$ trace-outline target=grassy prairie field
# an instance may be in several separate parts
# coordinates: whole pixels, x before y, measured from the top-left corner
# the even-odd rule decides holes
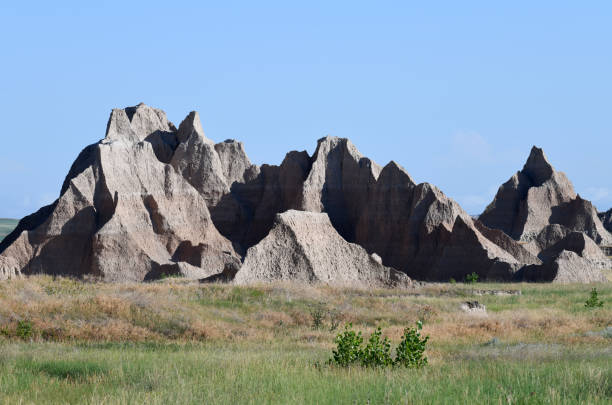
[[[10,219],[1,219],[0,217],[0,242],[5,237],[17,226],[18,220]]]
[[[458,404],[572,403],[609,404],[612,400],[612,328],[612,289],[612,285],[476,284],[431,284],[411,290],[366,290],[299,286],[283,284],[248,287],[197,284],[175,279],[146,284],[109,284],[40,276],[0,283],[0,403],[114,403],[345,404]],[[333,338],[348,321],[367,338],[377,325],[397,345],[404,327],[422,319],[425,333],[431,337],[426,354],[430,363],[423,370],[346,368],[342,369],[325,364],[333,349]],[[461,303],[475,300],[487,306],[487,314],[463,312]],[[590,310],[583,305],[594,286],[605,306]],[[506,295],[490,295],[495,290],[509,291]]]

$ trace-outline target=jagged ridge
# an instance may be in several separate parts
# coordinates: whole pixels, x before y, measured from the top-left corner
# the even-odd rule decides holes
[[[332,228],[348,242],[360,244],[367,252],[381,257],[382,265],[397,269],[414,278],[428,280],[459,279],[474,271],[484,279],[513,280],[524,265],[541,265],[538,255],[551,244],[541,243],[523,247],[512,238],[535,240],[553,220],[572,230],[579,230],[604,240],[609,236],[589,203],[576,196],[566,176],[554,170],[540,149],[534,148],[524,168],[501,187],[495,200],[480,218],[482,222],[475,222],[458,204],[429,183],[416,184],[403,168],[393,161],[382,168],[361,154],[349,140],[327,136],[319,140],[315,153],[290,151],[280,165],[252,165],[241,142],[229,140],[216,144],[205,136],[198,113],[192,111],[176,129],[161,110],[142,105],[112,111],[104,139],[84,149],[70,169],[57,202],[22,220],[16,230],[0,244],[0,254],[8,274],[45,272],[50,274],[95,275],[108,280],[148,280],[170,273],[196,278],[225,278],[227,274],[236,274],[242,256],[246,263],[263,263],[262,251],[275,224],[279,226],[278,214],[291,210],[325,213],[333,227],[319,227],[329,233]],[[238,273],[241,280],[254,280],[261,270],[249,265]],[[339,249],[349,255],[345,261],[356,263],[357,250]],[[297,220],[312,221],[312,217],[291,214]],[[303,249],[297,243],[283,249]],[[546,199],[534,210],[532,201],[540,201]],[[348,280],[334,275],[335,280]]]

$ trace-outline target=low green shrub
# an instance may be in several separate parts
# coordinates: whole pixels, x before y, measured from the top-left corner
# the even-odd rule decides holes
[[[465,280],[466,278],[466,282],[473,284],[477,283],[479,278],[479,276],[477,273],[473,272],[470,274],[466,275]]]
[[[382,338],[382,331],[380,327],[372,333],[366,346],[361,352],[360,360],[363,367],[384,367],[393,365],[393,360],[391,356],[391,345],[389,339],[386,337]]]
[[[422,322],[418,321],[414,328],[406,328],[401,341],[395,351],[395,360],[391,354],[391,342],[387,337],[383,337],[381,327],[377,328],[370,337],[366,346],[362,348],[363,338],[361,332],[355,332],[352,328],[352,324],[347,324],[344,331],[336,336],[334,342],[337,347],[328,363],[344,367],[358,364],[364,367],[381,367],[394,366],[410,368],[420,368],[426,365],[428,361],[424,354],[429,336],[421,336]]]
[[[22,338],[20,339],[26,340],[32,336],[33,332],[33,325],[31,321],[27,320],[20,320],[22,321],[18,321],[15,334],[16,333],[17,337]]]
[[[420,333],[422,329],[422,322],[418,321],[415,328],[406,328],[401,341],[396,350],[396,357],[394,361],[394,365],[410,368],[420,368],[424,366],[428,363],[428,359],[424,355],[429,336],[422,337]]]
[[[330,359],[330,363],[338,365],[343,367],[347,367],[352,364],[360,360],[362,355],[362,351],[361,346],[363,339],[361,332],[356,333],[352,328],[352,324],[350,323],[345,326],[344,332],[338,334],[334,341],[338,348],[332,352],[334,356]]]
[[[596,288],[593,288],[590,294],[590,296],[585,303],[585,307],[588,308],[599,308],[603,307],[603,301],[601,301],[598,297],[598,293]]]

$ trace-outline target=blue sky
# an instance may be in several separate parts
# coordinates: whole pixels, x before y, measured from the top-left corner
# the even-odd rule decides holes
[[[279,164],[288,150],[314,150],[317,139],[328,134],[350,138],[363,153],[383,165],[393,159],[405,167],[418,182],[431,182],[462,204],[469,213],[479,213],[493,197],[498,186],[522,167],[532,145],[542,146],[555,167],[567,173],[581,195],[592,200],[601,210],[612,207],[612,23],[612,3],[608,2],[476,2],[321,2],[180,2],[104,2],[25,2],[0,4],[0,117],[2,121],[0,154],[0,217],[21,217],[56,198],[64,176],[81,149],[103,137],[110,109],[143,103],[164,109],[177,125],[190,110],[199,110],[207,136],[216,141],[232,138],[244,141],[252,162]]]

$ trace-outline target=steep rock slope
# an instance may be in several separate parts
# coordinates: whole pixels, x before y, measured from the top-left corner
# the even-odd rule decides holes
[[[539,265],[534,265],[526,266],[517,273],[516,277],[517,281],[553,282],[556,283],[586,283],[607,282],[606,278],[599,268],[593,265],[593,263],[583,258],[578,254],[572,251],[563,250],[551,260]]]
[[[593,205],[576,194],[571,183],[567,178],[564,173],[556,171],[549,162],[541,149],[533,147],[529,157],[522,170],[518,172],[500,187],[494,200],[485,210],[478,219],[489,228],[500,229],[508,235],[517,240],[528,242],[534,239],[548,226],[553,224],[563,225],[573,231],[584,232],[597,243],[612,243],[612,236],[604,227]]]
[[[489,239],[476,228],[472,219],[454,200],[448,198],[435,186],[425,183],[410,187],[410,179],[403,182],[389,181],[384,172],[379,179],[378,186],[361,218],[358,226],[357,241],[368,250],[380,254],[385,263],[404,270],[414,278],[429,280],[447,280],[451,278],[462,279],[467,273],[476,272],[483,278],[506,280],[511,278],[513,273],[521,267],[521,262],[510,253]],[[382,190],[391,189],[404,186],[404,196],[400,198]],[[506,248],[513,244],[516,251],[520,249],[513,240],[507,244]],[[385,173],[389,167],[399,170],[392,164],[382,169]],[[383,207],[389,207],[386,211]]]
[[[416,184],[404,169],[392,161],[383,168],[363,156],[349,140],[329,136],[319,140],[315,153],[289,152],[280,165],[252,165],[241,142],[229,140],[217,144],[206,138],[197,112],[190,113],[176,129],[161,110],[142,105],[112,111],[104,140],[84,149],[72,166],[56,202],[23,219],[13,233],[0,243],[0,277],[39,273],[100,276],[108,280],[150,280],[166,274],[180,274],[193,278],[231,279],[238,271],[237,280],[294,276],[281,270],[269,272],[267,259],[282,253],[273,251],[283,235],[291,238],[286,247],[302,255],[299,279],[381,284],[380,266],[366,264],[361,253],[338,242],[338,237],[348,244],[358,244],[385,266],[394,268],[414,278],[426,280],[460,279],[474,271],[484,279],[511,280],[524,265],[541,265],[541,258],[556,260],[564,250],[576,253],[579,258],[595,263],[599,260],[586,238],[582,246],[571,231],[583,231],[603,242],[609,237],[590,203],[576,196],[568,180],[549,165],[540,149],[534,149],[524,169],[502,188],[481,222],[473,220],[458,204],[429,183]],[[356,262],[373,272],[329,276],[317,275],[317,249],[304,253],[304,246],[320,246],[318,239],[334,244],[340,253],[361,258]],[[296,239],[298,234],[312,228],[317,240]],[[246,272],[238,272],[242,255],[249,265]],[[524,246],[510,237],[514,235],[532,241]],[[312,216],[293,212],[284,217],[277,215],[290,210],[309,212]],[[540,255],[558,244],[553,253]],[[329,263],[322,249],[322,263]],[[266,263],[257,269],[254,263]]]
[[[236,274],[234,282],[238,284],[246,284],[256,282],[267,282],[279,280],[288,280],[306,283],[321,283],[338,286],[381,287],[411,286],[411,281],[406,275],[391,268],[383,266],[375,256],[371,256],[360,246],[349,243],[338,234],[325,213],[317,213],[291,210],[277,215],[272,230],[262,241],[248,250],[243,266]]]
[[[236,250],[242,253],[265,237],[272,227],[276,214],[287,210],[296,208],[302,185],[310,169],[311,162],[307,152],[289,152],[280,166],[264,165],[260,167],[245,167],[244,182],[234,181],[229,192],[215,205],[211,207],[212,218],[217,228],[225,236],[233,242]]]
[[[346,241],[362,245],[368,252],[378,254],[386,265],[400,270],[412,277],[422,279],[445,280],[451,277],[461,278],[475,270],[484,278],[508,280],[524,264],[540,263],[512,239],[498,237],[495,242],[488,239],[476,228],[472,220],[457,203],[447,197],[434,186],[426,183],[417,185],[400,166],[392,162],[382,169],[374,162],[363,156],[349,140],[329,136],[319,140],[315,153],[310,157],[304,152],[291,152],[279,167],[263,165],[256,179],[242,183],[234,183],[230,195],[212,209],[213,220],[222,233],[245,250],[259,242],[268,232],[277,213],[292,209],[327,214],[333,226]],[[467,241],[451,235],[456,225],[458,231],[472,235]],[[461,266],[452,263],[461,258]],[[456,224],[458,217],[463,220]]]
[[[14,261],[21,272],[27,274],[42,273],[80,276],[88,274],[102,277],[107,280],[143,280],[164,266],[170,271],[177,268],[180,259],[172,256],[183,241],[209,247],[209,266],[192,275],[197,278],[220,272],[227,262],[236,261],[230,242],[219,234],[213,225],[204,197],[168,164],[179,141],[176,136],[176,130],[162,111],[141,104],[135,107],[112,110],[105,138],[98,143],[87,147],[75,161],[62,187],[60,198],[53,204],[22,220],[15,231],[0,244],[0,255]]]

